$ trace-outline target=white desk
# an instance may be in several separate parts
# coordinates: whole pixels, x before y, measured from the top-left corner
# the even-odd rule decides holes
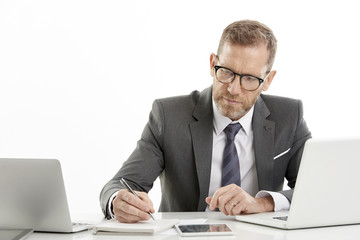
[[[180,239],[184,240],[223,239],[262,240],[310,240],[314,239],[319,240],[323,239],[330,240],[360,240],[360,224],[358,225],[343,226],[319,228],[295,230],[283,230],[262,226],[244,223],[236,221],[234,217],[228,217],[219,212],[214,212],[210,213],[206,212],[186,212],[184,213],[156,213],[155,217],[164,219],[168,218],[189,219],[207,218],[211,222],[217,222],[226,223],[236,232],[235,236],[229,237],[198,237],[194,238],[186,237],[180,237],[177,235],[167,235],[159,234],[146,236],[140,235],[136,236],[132,235],[93,235],[91,231],[87,231],[71,234],[39,233],[34,233],[27,238],[29,240],[110,240],[114,239],[129,240],[139,239],[166,240]],[[96,221],[101,221],[102,216],[97,216]],[[89,221],[94,221],[94,219],[89,219]]]

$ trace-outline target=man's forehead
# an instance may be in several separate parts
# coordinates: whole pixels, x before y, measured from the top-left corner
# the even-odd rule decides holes
[[[226,44],[218,56],[218,64],[222,64],[231,69],[240,73],[247,73],[252,74],[263,75],[267,70],[267,61],[269,56],[269,52],[265,44],[257,46],[244,46],[237,44]]]

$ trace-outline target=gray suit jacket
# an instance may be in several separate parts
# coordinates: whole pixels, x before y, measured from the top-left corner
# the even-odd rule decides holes
[[[194,91],[189,95],[162,99],[154,101],[149,119],[135,150],[116,175],[103,188],[100,195],[100,200],[103,213],[107,215],[107,204],[111,195],[122,187],[118,180],[122,177],[126,178],[134,189],[147,192],[151,189],[156,178],[160,176],[162,192],[162,197],[159,211],[204,211],[206,207],[205,199],[208,195],[211,168],[213,128],[212,90],[211,86],[202,92]],[[301,101],[287,98],[265,95],[261,95],[255,105],[252,125],[254,134],[254,148],[259,188],[260,190],[279,191],[291,201],[304,144],[312,136],[303,118],[303,110]],[[284,181],[284,177],[288,180],[288,184],[291,190],[282,191]],[[289,149],[287,153],[275,159],[273,158]]]

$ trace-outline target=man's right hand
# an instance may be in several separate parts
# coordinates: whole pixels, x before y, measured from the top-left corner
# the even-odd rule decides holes
[[[135,191],[139,197],[138,198],[126,189],[120,189],[117,195],[114,199],[112,203],[113,207],[113,212],[116,219],[120,222],[129,223],[133,223],[144,220],[149,220],[150,218],[148,211],[154,213],[153,204],[149,197],[148,197],[147,193]]]

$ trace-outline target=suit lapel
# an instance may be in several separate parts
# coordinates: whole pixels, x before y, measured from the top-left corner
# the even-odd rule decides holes
[[[255,159],[258,177],[259,189],[262,190],[273,190],[273,165],[274,147],[275,127],[275,123],[266,119],[270,114],[270,112],[265,104],[263,100],[260,96],[255,104],[253,122],[252,124],[254,136],[254,143]]]
[[[198,211],[204,211],[206,207],[205,199],[208,195],[210,180],[211,168],[213,137],[213,124],[212,95],[212,87],[206,89],[201,93],[197,104],[195,107],[193,114],[194,117],[197,121],[190,123],[190,128],[192,137],[194,153],[196,169],[198,178],[199,188],[199,198]]]

